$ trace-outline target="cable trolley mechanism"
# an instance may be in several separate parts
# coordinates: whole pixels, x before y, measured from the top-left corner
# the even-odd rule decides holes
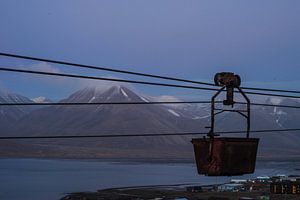
[[[195,138],[191,141],[194,147],[195,158],[197,166],[198,173],[210,176],[230,176],[254,173],[256,160],[259,138],[249,138],[250,128],[250,100],[242,90],[240,87],[241,81],[240,76],[230,72],[222,72],[216,74],[214,78],[215,84],[221,87],[211,99],[211,122],[210,130],[206,137],[200,138]],[[215,133],[214,129],[215,125],[215,116],[224,112],[235,112],[246,118],[247,122],[247,133],[245,138],[239,137],[218,137],[219,135]],[[221,92],[226,91],[226,98],[223,102],[223,106],[230,106],[234,107],[235,102],[234,99],[234,89],[237,89],[243,96],[247,103],[247,109],[245,110],[223,109],[215,108],[215,100]]]

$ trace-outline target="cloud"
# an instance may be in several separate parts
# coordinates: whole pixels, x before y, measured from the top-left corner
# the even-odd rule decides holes
[[[159,101],[169,101],[167,102],[176,101],[182,101],[180,99],[174,96],[167,95],[164,95],[160,96],[152,97],[154,100]]]
[[[148,96],[147,98],[151,100],[151,101],[166,102],[176,102],[183,101],[177,97],[169,95],[162,95],[160,96]],[[184,107],[186,105],[182,104],[166,104],[165,106],[176,108]]]
[[[62,73],[59,69],[53,66],[46,62],[40,62],[38,63],[33,65],[29,67],[31,69],[37,71],[47,72],[56,73]]]
[[[123,86],[127,87],[131,89],[135,88],[131,85],[133,84],[112,81],[90,80],[92,79],[70,78],[54,76],[35,76],[29,75],[25,77],[38,82],[46,84],[49,86],[58,87],[67,87],[72,89],[73,90],[78,90],[87,87],[95,87],[100,90],[106,90],[113,86]],[[78,74],[79,73],[65,72],[58,68],[46,62],[39,62],[39,63],[29,66],[25,67],[31,70],[38,71],[56,73]],[[118,79],[118,77],[108,76],[98,76],[100,77],[107,78]],[[96,74],[91,76],[96,76],[97,78]],[[85,74],[81,74],[79,75],[83,75]]]
[[[81,79],[78,83],[79,88],[90,87],[94,87],[98,89],[99,90],[103,90],[103,91],[108,89],[113,86],[123,86],[133,90],[135,90],[134,86],[132,84],[128,83],[121,82],[109,81],[93,80]],[[108,76],[104,76],[103,78],[107,78],[118,79],[117,77]]]
[[[68,86],[70,83],[71,85],[70,81],[63,77],[53,76],[41,75],[37,75],[27,74],[24,76],[27,80],[28,81],[33,81],[38,84],[43,84],[57,86],[63,86],[61,85]],[[56,73],[63,73],[60,69],[46,62],[40,62],[38,63],[33,65],[27,66],[22,66],[22,68],[25,68],[29,70],[45,72]]]

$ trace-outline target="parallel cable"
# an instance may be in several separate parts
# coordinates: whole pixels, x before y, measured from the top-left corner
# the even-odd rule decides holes
[[[300,91],[292,90],[277,89],[271,88],[265,88],[249,87],[241,87],[241,89],[249,90],[264,91],[274,92],[287,93],[293,93],[300,94]]]
[[[257,106],[261,106],[272,107],[276,107],[289,108],[300,109],[300,106],[286,105],[278,105],[274,104],[260,103],[250,103],[250,105]],[[236,104],[240,104],[245,105],[248,103],[242,102],[236,102]]]
[[[66,77],[77,78],[85,79],[98,80],[108,81],[119,82],[133,83],[138,84],[151,85],[168,87],[172,87],[190,89],[206,90],[211,91],[217,91],[220,89],[215,88],[195,87],[197,86],[183,85],[171,84],[152,82],[142,81],[138,81],[122,79],[108,78],[91,76],[87,76],[71,74],[59,73],[47,72],[28,70],[17,69],[11,68],[6,68],[0,67],[0,71],[5,71],[21,73],[37,74],[41,75],[54,76]],[[281,97],[292,98],[300,98],[300,96],[285,95],[275,94],[264,93],[252,92],[244,92],[244,93],[256,95],[269,96]]]
[[[71,66],[82,68],[93,69],[105,71],[134,75],[148,77],[161,79],[168,80],[184,82],[189,83],[205,85],[210,86],[216,86],[216,85],[212,83],[196,81],[178,78],[173,77],[163,76],[151,74],[142,73],[130,71],[114,69],[90,65],[81,64],[63,61],[59,61],[50,59],[40,58],[21,55],[12,54],[1,52],[0,51],[0,56],[12,57],[15,58],[29,60],[45,62],[56,64],[66,65]],[[266,88],[246,87],[241,87],[242,89],[249,90],[267,91],[271,92],[290,93],[295,93],[300,94],[300,91],[292,90],[275,89],[271,88]]]
[[[212,102],[210,101],[171,101],[169,102],[90,102],[92,103],[80,102],[77,103],[73,102],[67,102],[47,103],[36,103],[32,102],[26,103],[0,103],[0,106],[60,106],[58,105],[64,106],[87,105],[145,105],[150,104],[148,105],[163,104],[204,104],[208,104]]]
[[[89,102],[91,103],[83,102],[59,102],[39,103],[32,102],[22,103],[13,103],[15,102],[7,103],[0,103],[0,106],[83,106],[88,105],[86,106],[101,105],[144,105],[173,104],[209,104],[212,102],[210,101],[167,101],[169,102],[162,101],[158,101],[156,102]],[[289,108],[300,109],[300,106],[284,105],[280,105],[261,103],[250,103],[250,105],[256,106],[277,107]],[[236,104],[246,105],[248,103],[242,102],[236,102]],[[222,103],[222,101],[218,101],[214,103]]]
[[[191,86],[183,85],[169,84],[152,82],[142,81],[138,81],[122,79],[109,78],[90,76],[78,75],[72,74],[60,73],[46,72],[30,70],[26,70],[10,68],[2,68],[1,66],[0,71],[4,71],[24,73],[35,74],[51,76],[67,77],[74,78],[86,79],[97,80],[107,81],[118,82],[133,83],[137,84],[152,85],[158,86],[173,87],[179,88],[194,89],[207,90],[214,91],[218,91],[218,89],[214,88],[210,88]]]
[[[300,98],[300,96],[286,95],[275,94],[267,93],[252,92],[243,92],[246,94],[258,95],[265,96],[272,96],[277,97],[292,98]]]
[[[2,136],[1,135],[0,140],[6,140],[25,139],[61,139],[82,138],[112,138],[133,137],[150,137],[171,136],[178,136],[199,135],[206,135],[209,133],[205,132],[189,132],[187,133],[163,133],[157,134],[153,133],[139,134],[116,134],[96,135],[69,135],[43,136]],[[297,128],[293,129],[283,129],[255,130],[249,132],[251,133],[264,133],[285,132],[289,132],[300,131],[300,128]],[[220,132],[215,132],[215,134],[238,134],[247,133],[247,131],[224,131]]]
[[[32,57],[20,55],[4,53],[0,52],[0,56],[3,56],[16,58],[30,60],[45,62],[64,65],[73,66],[81,68],[94,69],[98,70],[114,72],[119,73],[134,75],[148,77],[162,79],[176,81],[184,82],[189,83],[199,84],[211,86],[215,86],[215,84],[204,82],[195,81],[184,79],[158,75],[142,73],[130,71],[107,68],[96,66],[81,64],[68,62],[64,61],[60,61],[42,58]]]

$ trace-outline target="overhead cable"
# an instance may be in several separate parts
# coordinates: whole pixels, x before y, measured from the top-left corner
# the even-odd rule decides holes
[[[54,76],[66,77],[75,78],[85,79],[98,80],[106,81],[119,82],[131,83],[149,85],[161,86],[170,87],[184,88],[191,89],[196,89],[205,90],[216,91],[219,89],[213,88],[208,88],[192,86],[183,85],[169,84],[152,82],[142,81],[129,80],[123,79],[109,78],[101,77],[89,76],[70,74],[62,73],[46,72],[30,70],[26,70],[11,68],[5,68],[1,67],[0,70],[1,71],[17,72],[22,73],[37,74],[41,75]]]
[[[39,75],[56,76],[64,77],[77,78],[83,79],[100,80],[105,81],[122,82],[139,84],[150,85],[161,86],[168,87],[172,87],[190,89],[204,90],[213,91],[217,91],[220,89],[214,88],[209,88],[186,85],[184,85],[171,84],[152,82],[142,81],[128,80],[124,79],[108,78],[101,77],[89,76],[70,74],[62,73],[46,72],[30,70],[26,70],[13,68],[6,68],[0,67],[0,71],[4,71],[20,73],[39,74]],[[279,97],[294,98],[300,98],[300,96],[285,95],[275,94],[264,93],[252,92],[246,92],[244,93],[256,95],[271,96]]]
[[[216,85],[212,83],[196,81],[185,79],[173,77],[165,76],[150,74],[136,72],[123,70],[109,68],[90,65],[75,63],[71,62],[61,61],[43,58],[33,57],[8,53],[0,52],[0,56],[12,57],[13,58],[23,59],[37,61],[46,62],[50,63],[57,64],[72,66],[82,68],[92,69],[120,73],[134,75],[148,77],[161,79],[168,80],[184,82],[189,83],[205,85],[210,86],[216,86]],[[295,93],[300,94],[300,91],[292,90],[277,89],[269,88],[246,87],[245,87],[241,87],[241,89],[249,90],[266,91],[272,92],[289,93]]]
[[[185,82],[190,83],[207,85],[211,86],[215,86],[215,84],[203,82],[195,81],[184,79],[158,75],[142,73],[130,71],[121,70],[96,66],[81,64],[68,62],[64,61],[60,61],[42,58],[32,57],[20,55],[4,53],[0,52],[0,56],[3,56],[17,58],[23,59],[30,60],[45,62],[56,64],[66,65],[71,66],[82,68],[94,69],[98,70],[114,72],[119,73],[134,75],[148,77],[162,79],[176,81]]]
[[[274,107],[289,108],[300,109],[300,106],[287,105],[275,104],[259,103],[250,103],[250,105],[259,106]],[[236,104],[240,104],[247,105],[247,103],[243,102],[236,102]]]
[[[135,134],[113,134],[93,135],[56,135],[50,136],[52,135],[44,136],[2,136],[1,135],[0,140],[7,140],[26,139],[62,139],[83,138],[112,138],[133,137],[149,137],[170,136],[178,136],[199,135],[206,135],[209,133],[201,132],[191,132],[183,133],[185,132],[181,133],[155,133]],[[275,129],[255,130],[249,132],[251,133],[264,133],[285,132],[289,132],[300,131],[300,128],[297,128],[293,129]],[[247,133],[247,131],[222,131],[218,132],[215,132],[215,134],[240,134]]]
[[[148,102],[142,101],[144,102],[89,102],[91,103],[85,102],[55,102],[37,103],[33,102],[13,103],[15,102],[0,103],[0,106],[83,106],[108,105],[146,105],[167,104],[209,104],[212,102],[210,101],[166,101]],[[275,107],[292,108],[296,109],[300,109],[300,106],[286,105],[267,104],[265,103],[250,103],[250,105],[258,106]],[[235,104],[247,105],[246,104],[248,103],[242,102],[235,102]],[[215,103],[222,103],[222,101],[218,101]]]
[[[60,105],[62,106],[66,106],[71,105],[69,106],[82,105],[145,105],[150,104],[148,105],[159,104],[208,104],[212,102],[208,101],[171,101],[169,102],[93,102],[89,103],[83,102],[66,102],[48,103],[36,103],[32,102],[26,103],[0,103],[0,106],[56,106]]]

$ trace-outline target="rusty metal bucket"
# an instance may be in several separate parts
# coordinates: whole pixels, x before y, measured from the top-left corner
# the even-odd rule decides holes
[[[210,176],[230,176],[246,174],[253,173],[255,169],[256,158],[259,140],[258,138],[240,138],[218,137],[213,138],[202,138],[192,139],[192,143],[194,147],[195,158],[197,166],[198,174],[204,174]]]

